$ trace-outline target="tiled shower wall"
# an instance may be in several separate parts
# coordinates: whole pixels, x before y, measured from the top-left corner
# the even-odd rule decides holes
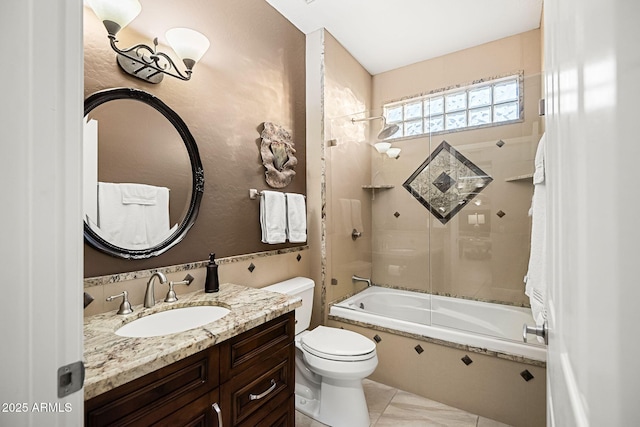
[[[331,302],[362,289],[363,285],[351,283],[351,275],[356,274],[372,278],[374,283],[426,292],[518,305],[528,305],[523,283],[529,256],[531,219],[528,215],[533,189],[531,178],[524,177],[533,172],[533,161],[538,141],[543,132],[543,120],[538,114],[538,103],[541,96],[540,30],[534,30],[479,46],[377,75],[371,77],[372,101],[368,103],[366,91],[354,91],[350,88],[368,82],[365,74],[349,86],[331,77],[331,71],[344,68],[330,65],[331,44],[326,44],[327,80],[325,84],[326,138],[334,143],[326,149],[327,181],[327,252],[326,301]],[[376,121],[353,124],[350,119],[382,115],[383,104],[431,91],[519,72],[524,74],[524,120],[520,123],[400,140],[393,144],[403,150],[397,160],[378,154],[372,145],[382,122]],[[438,220],[401,185],[444,139],[448,143],[494,179],[476,198],[444,225]],[[483,214],[486,222],[474,227],[469,217]],[[362,227],[362,237],[352,241],[351,230]],[[363,186],[393,186],[388,189],[363,189]],[[336,42],[332,49],[339,51],[341,47]]]
[[[530,219],[528,215],[533,189],[531,177],[536,147],[543,131],[542,119],[538,116],[538,102],[541,97],[540,60],[540,40],[539,29],[374,76],[374,106],[434,90],[471,83],[475,80],[495,77],[524,70],[524,121],[520,123],[406,139],[393,144],[403,150],[398,159],[392,159],[384,155],[374,155],[372,161],[372,183],[376,185],[393,185],[392,189],[378,191],[372,203],[373,240],[372,245],[372,277],[376,283],[426,292],[519,305],[528,305],[523,280],[527,270],[530,242]],[[493,181],[445,225],[440,222],[401,185],[443,140],[492,177]],[[472,224],[476,214],[484,217],[484,224]]]
[[[370,278],[372,237],[371,228],[371,201],[361,189],[361,184],[369,183],[371,174],[371,153],[373,149],[368,142],[369,126],[362,124],[355,124],[350,121],[352,113],[371,109],[372,83],[372,76],[325,30],[324,49],[325,72],[324,91],[326,191],[325,221],[326,263],[324,312],[326,316],[327,303],[340,299],[362,288],[362,284],[352,284],[351,277],[354,273]],[[357,225],[344,223],[343,217],[335,214],[340,205],[353,202],[359,212]],[[362,233],[362,237],[354,241],[350,235],[354,226]]]

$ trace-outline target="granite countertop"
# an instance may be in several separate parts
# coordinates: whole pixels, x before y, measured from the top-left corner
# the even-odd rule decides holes
[[[301,306],[301,299],[260,289],[226,283],[220,285],[220,291],[216,293],[206,293],[202,290],[189,294],[180,295],[178,301],[174,303],[157,302],[153,308],[145,308],[141,305],[133,307],[134,313],[127,315],[118,315],[113,311],[88,317],[84,320],[84,355],[85,371],[84,396],[86,400],[159,369],[285,314]],[[219,305],[232,311],[226,316],[209,324],[179,333],[155,337],[139,338],[130,338],[118,336],[114,332],[124,324],[147,315],[173,308],[186,307],[196,305]]]

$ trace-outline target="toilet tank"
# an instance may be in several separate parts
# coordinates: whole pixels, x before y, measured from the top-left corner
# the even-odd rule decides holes
[[[264,287],[263,289],[292,296],[297,296],[302,298],[302,306],[297,308],[295,311],[296,324],[295,329],[295,335],[309,328],[311,317],[313,303],[314,287],[314,282],[312,279],[303,277],[296,277],[291,279],[280,282]]]

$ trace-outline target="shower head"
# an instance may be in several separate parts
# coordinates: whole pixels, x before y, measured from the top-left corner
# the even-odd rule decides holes
[[[369,121],[378,119],[382,119],[382,127],[380,131],[377,136],[377,140],[383,140],[388,138],[393,135],[399,130],[399,126],[396,124],[391,124],[387,125],[386,120],[384,116],[376,116],[372,117],[359,119],[352,118],[351,120],[354,124],[361,121]]]
[[[383,140],[388,138],[393,135],[399,130],[399,126],[396,124],[385,124],[384,119],[383,120],[383,127],[379,133],[378,133],[377,137],[379,140]]]

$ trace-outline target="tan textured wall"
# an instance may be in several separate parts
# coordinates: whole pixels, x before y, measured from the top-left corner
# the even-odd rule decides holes
[[[527,270],[530,234],[530,219],[528,215],[533,189],[531,180],[507,181],[512,177],[532,173],[535,150],[543,129],[537,106],[541,95],[540,30],[528,32],[373,76],[373,106],[379,109],[384,103],[456,85],[524,70],[524,122],[475,130],[462,131],[399,141],[394,144],[403,150],[397,161],[381,156],[373,156],[372,174],[376,184],[391,184],[396,188],[379,192],[373,204],[374,239],[372,247],[373,279],[377,283],[470,298],[525,305],[529,302],[524,293],[523,278]],[[444,139],[493,178],[493,182],[473,200],[482,204],[470,203],[444,226],[401,185]],[[477,228],[468,225],[468,215],[485,215],[486,225]],[[507,143],[501,148],[495,144],[499,139]],[[500,210],[507,214],[501,218],[495,214]]]
[[[370,338],[377,335],[382,339],[376,346],[379,362],[375,371],[369,378],[376,381],[438,401],[457,408],[514,426],[523,427],[535,427],[544,426],[546,422],[546,369],[495,357],[456,349],[383,332],[371,330],[353,325],[330,320],[328,325],[354,331]],[[535,377],[527,382],[519,374],[526,369]],[[467,354],[473,362],[466,366],[461,360]],[[413,348],[419,344],[425,350],[419,354]]]
[[[369,137],[369,123],[352,124],[351,117],[367,117],[371,107],[372,85],[372,77],[331,34],[325,31],[325,76],[324,99],[325,139],[335,141],[334,145],[326,148],[326,160],[327,192],[326,203],[327,263],[326,296],[328,303],[362,288],[362,284],[354,286],[351,280],[353,274],[369,277],[371,273],[371,202],[370,195],[360,187],[370,183],[372,146]],[[351,240],[351,232],[356,226],[363,235],[356,241]],[[351,212],[355,215],[354,204],[358,204],[360,213],[357,219],[351,219]],[[330,284],[333,278],[337,281],[337,285]]]
[[[186,25],[185,19],[209,38],[211,46],[201,61],[196,65],[192,79],[187,82],[168,77],[156,86],[124,74],[117,65],[103,26],[88,7],[84,10],[85,97],[103,88],[132,87],[147,91],[158,97],[183,118],[197,142],[205,173],[205,189],[198,219],[183,241],[163,255],[146,260],[127,261],[105,255],[85,245],[85,277],[89,277],[203,260],[213,251],[220,257],[257,252],[287,247],[292,245],[268,245],[260,243],[259,203],[248,198],[248,188],[265,189],[264,171],[259,152],[260,131],[263,122],[270,121],[280,124],[292,132],[298,159],[297,175],[285,191],[301,193],[306,192],[305,101],[305,36],[263,0],[226,1],[214,0],[205,2],[193,0],[187,3],[143,1],[142,14],[149,13],[176,16],[176,25]],[[140,42],[150,43],[149,35],[141,35],[126,27],[118,36],[124,47]]]

